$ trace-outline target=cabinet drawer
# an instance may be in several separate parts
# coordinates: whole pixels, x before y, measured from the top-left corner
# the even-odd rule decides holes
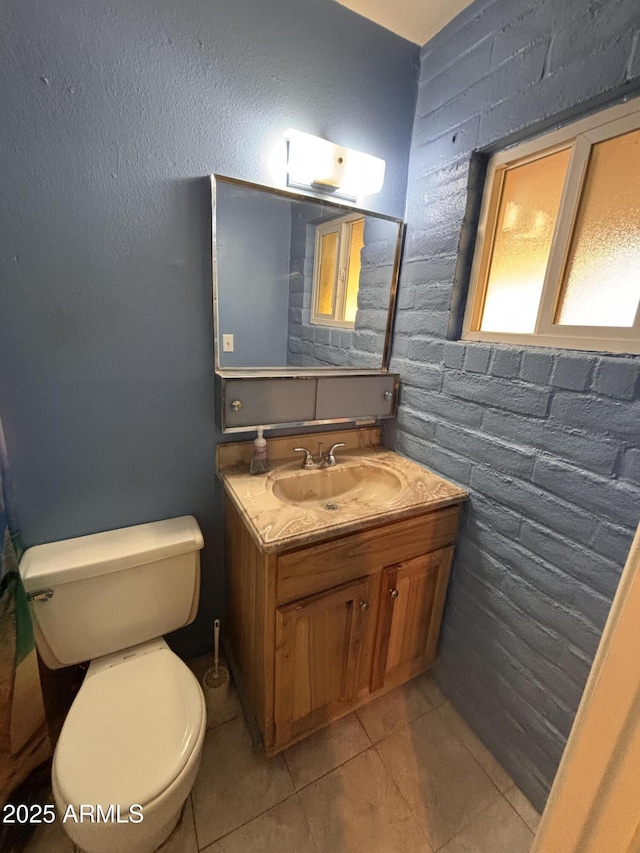
[[[281,555],[278,560],[276,594],[278,603],[288,602],[370,574],[384,566],[411,559],[421,554],[448,546],[453,544],[456,536],[460,506],[456,505],[362,532],[348,535],[307,548]]]

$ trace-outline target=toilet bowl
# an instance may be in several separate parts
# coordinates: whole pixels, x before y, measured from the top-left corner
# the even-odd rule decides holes
[[[57,667],[91,658],[89,670],[66,718],[53,757],[52,784],[58,815],[68,836],[86,853],[150,853],[163,843],[177,823],[199,768],[206,723],[206,705],[199,681],[159,635],[191,622],[196,613],[199,589],[199,550],[204,542],[196,522],[191,516],[34,547],[26,551],[19,567],[32,610],[37,646],[47,665]]]
[[[52,784],[58,812],[70,837],[81,849],[94,853],[144,853],[155,850],[167,837],[177,822],[198,770],[206,724],[206,710],[203,695],[196,677],[161,639],[93,661],[66,719],[55,752],[52,770]],[[140,807],[130,813],[132,804]]]

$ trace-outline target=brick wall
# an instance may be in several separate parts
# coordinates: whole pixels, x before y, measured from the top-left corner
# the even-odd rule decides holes
[[[468,344],[446,339],[457,326],[456,309],[467,283],[476,206],[468,204],[472,151],[493,151],[640,90],[640,8],[636,0],[593,2],[570,0],[497,0],[474,3],[422,49],[419,91],[413,136],[407,209],[408,225],[391,368],[400,372],[403,386],[397,424],[386,428],[388,442],[402,452],[468,488],[471,496],[463,520],[446,609],[437,677],[448,696],[537,807],[543,806],[567,737],[640,513],[640,358],[502,345]]]

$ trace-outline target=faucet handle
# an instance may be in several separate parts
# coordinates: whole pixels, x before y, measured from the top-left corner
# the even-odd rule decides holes
[[[325,456],[323,461],[326,466],[331,467],[336,464],[336,460],[334,455],[334,451],[338,448],[346,446],[346,442],[339,442],[332,445]]]
[[[340,442],[333,444],[330,448],[327,455],[333,456],[334,455],[334,451],[338,448],[346,446],[346,442]]]
[[[306,453],[302,468],[306,469],[312,469],[316,467],[312,454],[307,448],[301,447],[294,448],[294,452],[303,452]]]

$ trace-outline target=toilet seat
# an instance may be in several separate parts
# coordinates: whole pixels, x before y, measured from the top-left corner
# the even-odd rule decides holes
[[[206,721],[204,698],[196,678],[181,660],[160,640],[138,646],[93,662],[65,721],[54,756],[53,772],[58,790],[67,803],[120,804],[123,808],[135,804],[145,805],[159,796],[178,778],[201,741]]]

